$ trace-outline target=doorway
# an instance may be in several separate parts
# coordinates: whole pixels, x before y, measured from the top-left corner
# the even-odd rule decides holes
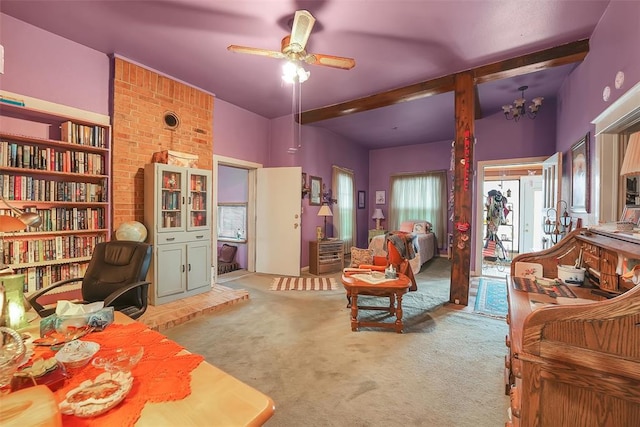
[[[543,198],[542,193],[542,163],[546,157],[537,157],[533,158],[511,159],[478,162],[477,184],[478,192],[476,203],[476,238],[475,271],[471,273],[476,276],[485,276],[502,277],[509,273],[511,261],[516,255],[542,249],[543,236],[541,215]],[[495,210],[500,207],[499,217],[489,215],[491,209]]]

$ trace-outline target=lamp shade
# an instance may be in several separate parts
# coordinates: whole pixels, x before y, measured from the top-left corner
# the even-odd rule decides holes
[[[621,169],[620,174],[621,176],[634,175],[640,175],[640,132],[636,132],[630,136],[628,144],[625,152],[624,159]]]
[[[385,219],[382,209],[378,208],[377,207],[374,211],[372,218],[373,219]]]
[[[318,213],[318,216],[333,216],[332,212],[329,206],[327,205],[322,205]]]
[[[0,215],[0,232],[11,232],[20,231],[25,229],[27,225],[22,221],[14,216],[6,215]]]

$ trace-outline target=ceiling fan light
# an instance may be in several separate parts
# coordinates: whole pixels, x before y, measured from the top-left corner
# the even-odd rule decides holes
[[[310,71],[306,71],[303,67],[299,67],[297,71],[297,76],[300,83],[302,83],[309,79],[310,74]]]

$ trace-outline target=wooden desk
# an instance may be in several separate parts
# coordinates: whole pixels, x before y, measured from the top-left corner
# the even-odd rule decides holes
[[[506,340],[509,354],[505,360],[507,388],[511,397],[511,411],[513,418],[506,426],[578,426],[583,427],[640,425],[640,326],[640,286],[612,299],[577,305],[551,305],[533,310],[530,301],[553,302],[553,298],[542,294],[520,291],[513,288],[512,281],[508,279],[509,333]],[[589,289],[571,288],[579,298],[594,298]]]
[[[365,326],[380,327],[394,329],[398,333],[403,333],[402,310],[402,299],[404,294],[408,292],[411,282],[408,276],[398,273],[398,278],[394,280],[384,282],[377,284],[373,284],[359,280],[351,275],[343,274],[342,278],[342,282],[347,293],[347,297],[350,302],[351,310],[351,327],[352,331],[358,331],[360,326]],[[370,321],[360,321],[358,318],[358,309],[379,310],[388,310],[392,315],[395,314],[396,318],[395,322],[391,323]],[[390,299],[389,307],[367,306],[358,306],[358,295],[378,296],[387,297]]]
[[[262,393],[212,365],[203,361],[191,374],[191,394],[182,400],[157,403],[146,403],[136,426],[207,426],[211,425],[232,426],[259,426],[263,424],[273,415],[275,408],[273,400]],[[135,321],[116,311],[115,321],[124,325]],[[38,335],[38,329],[37,322],[26,331]]]

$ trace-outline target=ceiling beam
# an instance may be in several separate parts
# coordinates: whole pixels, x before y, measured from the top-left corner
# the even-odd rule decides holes
[[[303,112],[300,119],[300,124],[307,124],[319,121],[388,106],[403,102],[414,100],[430,96],[453,91],[454,87],[454,75],[451,75],[443,77],[437,78],[365,97],[329,106]]]
[[[300,116],[300,124],[307,124],[383,107],[391,106],[395,104],[453,91],[455,74],[437,78],[345,102],[303,112]],[[589,39],[584,39],[551,48],[470,69],[462,72],[471,72],[474,79],[474,84],[478,84],[517,76],[554,67],[582,61],[589,51]],[[475,112],[481,115],[480,111]]]

